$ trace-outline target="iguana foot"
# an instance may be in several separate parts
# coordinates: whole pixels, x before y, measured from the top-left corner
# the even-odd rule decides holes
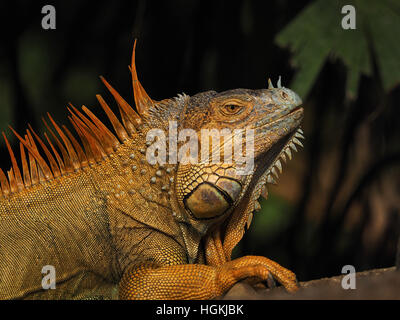
[[[290,292],[296,291],[298,286],[295,274],[276,263],[264,257],[258,256],[245,256],[226,263],[220,266],[212,266],[197,264],[172,265],[159,267],[152,265],[144,265],[130,269],[123,277],[120,284],[120,299],[211,299],[223,294],[239,281],[248,278],[256,278],[260,281],[270,281],[271,275]]]
[[[255,278],[259,281],[266,281],[270,287],[271,281],[271,276],[284,286],[288,292],[294,292],[298,290],[298,283],[295,274],[291,271],[281,266],[277,263],[267,258],[260,256],[245,256],[226,263],[219,267],[218,278],[221,288],[225,289],[224,291],[228,290],[234,283],[246,278]]]

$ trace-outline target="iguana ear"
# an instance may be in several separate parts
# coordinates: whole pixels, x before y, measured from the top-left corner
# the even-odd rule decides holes
[[[135,62],[135,51],[136,47],[137,39],[135,39],[133,51],[132,58],[131,66],[129,67],[132,75],[132,81],[134,94],[134,98],[137,110],[139,114],[143,117],[149,116],[149,109],[156,103],[148,95],[142,86],[138,79],[137,74]]]

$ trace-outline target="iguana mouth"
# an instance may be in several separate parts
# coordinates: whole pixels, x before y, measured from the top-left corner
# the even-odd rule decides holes
[[[303,107],[300,105],[297,106],[292,110],[288,113],[291,114],[292,114],[300,110],[301,109],[303,113]]]
[[[255,172],[248,188],[250,201],[249,205],[253,207],[249,214],[247,221],[247,228],[250,226],[252,218],[253,211],[257,211],[261,208],[258,202],[258,198],[262,195],[266,198],[268,194],[267,184],[277,184],[278,174],[283,172],[282,162],[287,163],[287,158],[292,159],[292,152],[298,152],[296,145],[302,147],[303,145],[300,140],[304,138],[302,130],[299,123],[290,130],[287,135],[283,137],[267,151],[262,153],[259,157],[255,159],[256,167]],[[298,106],[282,118],[286,118],[293,117],[294,114],[299,113],[303,114],[303,107]]]

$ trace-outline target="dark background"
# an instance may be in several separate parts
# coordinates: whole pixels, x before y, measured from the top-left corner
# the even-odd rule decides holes
[[[235,88],[266,88],[268,76],[275,82],[280,74],[284,85],[299,92],[303,98],[305,109],[305,147],[286,165],[278,186],[270,188],[270,198],[262,203],[262,212],[256,214],[251,227],[236,250],[234,255],[255,254],[264,255],[293,270],[303,280],[339,274],[344,265],[353,264],[357,271],[394,265],[400,221],[400,151],[399,134],[400,73],[395,62],[389,71],[382,62],[399,56],[393,44],[381,51],[374,40],[381,37],[380,30],[374,31],[361,21],[358,27],[365,31],[367,47],[361,52],[369,58],[369,72],[354,73],[358,57],[346,60],[355,50],[350,46],[332,46],[323,60],[306,89],[294,81],[299,70],[314,70],[317,52],[311,49],[307,60],[290,47],[290,41],[296,41],[296,35],[284,43],[277,40],[281,31],[316,1],[251,1],[247,0],[221,1],[188,0],[142,1],[50,1],[16,1],[1,4],[0,99],[0,128],[14,141],[6,125],[11,124],[19,132],[24,132],[28,122],[41,129],[40,119],[48,111],[61,123],[68,123],[66,105],[70,101],[77,106],[84,104],[100,114],[94,95],[100,93],[111,101],[98,78],[101,73],[133,105],[130,75],[128,70],[134,38],[138,38],[136,61],[140,80],[150,96],[157,100],[172,97],[182,92],[190,95],[211,89],[219,91]],[[299,37],[306,39],[309,47],[330,36],[318,34],[318,26],[304,18],[299,23]],[[56,7],[56,30],[43,30],[41,9],[47,3]],[[340,32],[341,13],[328,4],[316,10],[315,21],[323,21],[325,15],[337,16],[337,28]],[[0,168],[10,168],[9,156],[3,143],[0,155]],[[396,15],[400,15],[399,1],[383,1]],[[359,80],[353,92],[346,81],[351,73]],[[390,21],[381,16],[382,25]],[[340,3],[334,0],[328,0],[323,3]],[[390,75],[392,83],[385,82]]]

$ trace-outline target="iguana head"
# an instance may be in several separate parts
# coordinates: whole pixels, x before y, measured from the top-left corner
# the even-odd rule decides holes
[[[194,130],[199,138],[199,154],[204,147],[204,133],[214,130],[214,137],[221,138],[216,140],[216,146],[212,145],[212,138],[208,138],[211,147],[205,147],[205,153],[210,156],[207,163],[198,156],[198,163],[178,164],[175,188],[175,193],[180,209],[193,221],[193,225],[208,227],[218,225],[224,238],[224,249],[227,256],[242,236],[246,224],[250,225],[254,209],[258,210],[260,206],[257,200],[261,194],[267,195],[267,183],[275,183],[275,179],[282,170],[282,162],[291,157],[291,150],[296,150],[295,144],[301,145],[300,138],[302,138],[300,126],[303,116],[303,109],[299,107],[302,102],[295,92],[281,86],[279,80],[277,89],[270,84],[268,89],[251,90],[247,89],[237,89],[218,93],[213,91],[198,94],[192,97],[186,97],[180,113],[178,129],[189,128]],[[244,154],[240,157],[235,156],[235,147],[238,142]],[[222,161],[212,163],[212,157],[216,150]],[[226,150],[227,141],[232,143]],[[225,154],[231,155],[226,162]],[[253,141],[250,140],[253,133]]]
[[[292,142],[302,119],[303,109],[296,108],[302,103],[297,94],[286,88],[281,87],[261,90],[238,89],[231,90],[220,93],[212,92],[201,93],[191,98],[187,98],[184,113],[180,116],[178,130],[190,129],[196,132],[198,150],[196,159],[191,163],[183,163],[183,158],[178,165],[176,190],[177,196],[182,208],[195,219],[204,220],[219,218],[236,207],[250,187],[255,187],[258,181],[269,176],[269,182],[273,181],[272,175],[283,168],[279,158],[285,157],[285,151]],[[205,153],[207,157],[200,158]],[[213,155],[218,155],[214,160]]]
[[[295,144],[301,145],[302,132],[300,126],[303,116],[300,97],[290,89],[282,87],[279,79],[276,89],[270,81],[267,89],[252,90],[248,89],[235,89],[222,92],[208,91],[191,96],[181,95],[177,98],[164,100],[160,102],[142,103],[149,106],[144,114],[145,123],[148,131],[162,127],[167,134],[171,132],[171,125],[176,124],[177,157],[175,183],[173,190],[173,210],[178,211],[179,216],[202,234],[220,227],[225,253],[228,258],[233,248],[242,237],[246,225],[250,225],[254,211],[261,208],[257,200],[261,194],[267,195],[267,183],[275,183],[275,179],[282,170],[282,162],[291,157],[291,150],[296,150]],[[167,155],[171,155],[169,151],[172,146],[168,145]],[[237,155],[235,150],[243,150],[241,154]],[[217,153],[217,161],[212,157]],[[136,101],[137,106],[142,102]]]

